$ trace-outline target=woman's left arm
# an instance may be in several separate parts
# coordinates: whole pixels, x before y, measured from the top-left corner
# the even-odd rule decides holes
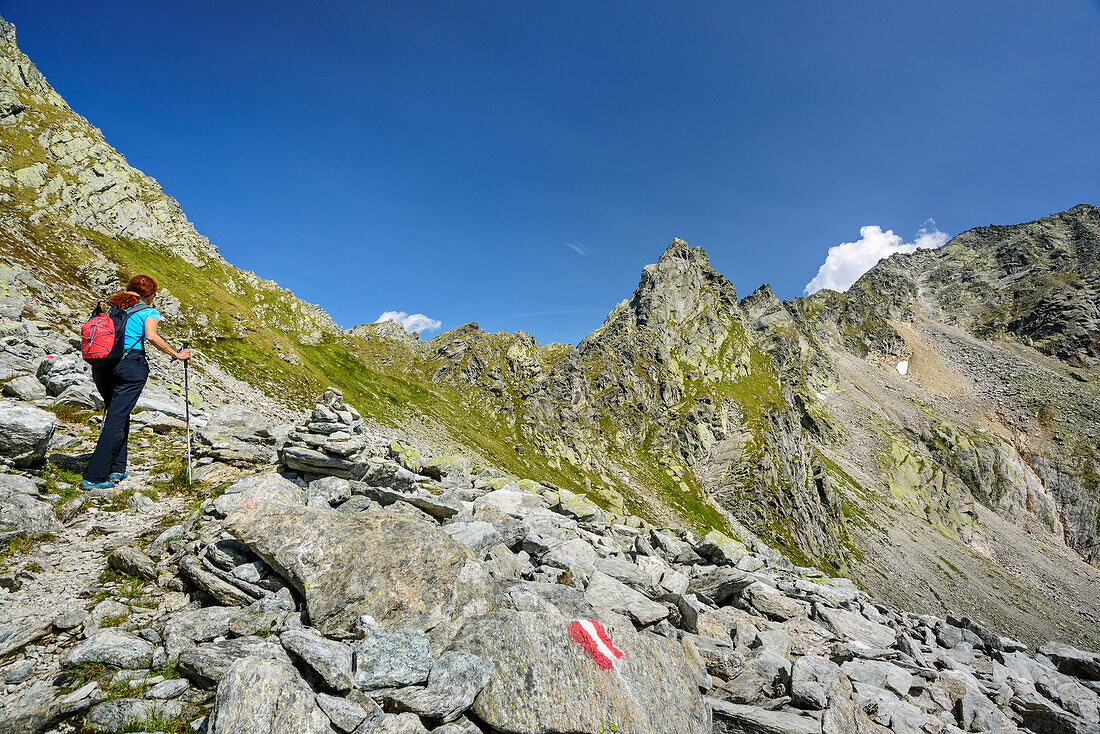
[[[186,360],[190,358],[190,350],[188,349],[177,351],[170,346],[158,333],[159,318],[151,316],[146,318],[144,322],[145,336],[147,340],[160,350],[175,359]]]

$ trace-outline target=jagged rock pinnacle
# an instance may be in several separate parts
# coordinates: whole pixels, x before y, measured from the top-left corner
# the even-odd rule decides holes
[[[710,268],[709,258],[704,248],[690,245],[681,238],[675,237],[658,260],[658,264],[668,261],[678,259],[696,263],[703,267]]]
[[[8,22],[4,18],[0,17],[0,39],[7,43],[15,44],[17,43],[16,34],[16,26],[12,23]]]

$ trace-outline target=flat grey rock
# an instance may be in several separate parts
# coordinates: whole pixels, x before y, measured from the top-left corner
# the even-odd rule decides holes
[[[429,639],[422,631],[414,628],[406,628],[391,633],[369,624],[363,627],[364,637],[355,647],[354,660],[354,686],[362,690],[417,684],[426,681],[432,668],[434,660]]]
[[[178,659],[178,666],[181,674],[189,679],[198,688],[208,689],[216,687],[227,671],[235,662],[248,657],[270,659],[290,665],[291,661],[280,644],[259,637],[244,637],[214,642],[204,643],[181,652]]]
[[[1040,647],[1039,652],[1054,662],[1060,672],[1085,680],[1096,681],[1100,680],[1100,654],[1081,650],[1068,645],[1052,642]]]
[[[477,557],[481,557],[485,551],[494,546],[503,543],[503,538],[492,524],[482,521],[472,521],[468,522],[456,522],[443,526],[442,530],[447,534],[470,549]]]
[[[44,399],[49,395],[46,388],[35,376],[24,375],[3,383],[2,390],[3,394],[24,401],[31,401]]]
[[[843,663],[840,667],[844,674],[852,680],[893,691],[900,696],[904,697],[908,695],[916,680],[912,674],[900,667],[886,661],[870,660],[853,660]]]
[[[850,639],[861,642],[870,647],[885,648],[892,647],[896,640],[897,632],[888,626],[873,622],[858,614],[842,610],[829,608],[819,604],[814,607],[815,617],[820,624],[843,639]]]
[[[217,513],[224,517],[239,505],[260,502],[267,502],[301,506],[305,504],[305,493],[296,485],[279,474],[270,472],[240,480],[232,485],[220,496],[215,499],[214,506]]]
[[[376,716],[369,716],[354,730],[353,734],[430,734],[416,715],[411,713],[402,713],[400,714],[380,714]]]
[[[667,617],[670,611],[664,605],[654,601],[605,574],[597,571],[592,575],[585,593],[586,600],[597,610],[605,610],[624,615],[643,626],[651,624]]]
[[[61,530],[61,523],[54,508],[50,503],[40,500],[37,496],[6,488],[0,488],[0,538],[6,538],[16,534],[24,535],[46,533],[55,533]]]
[[[346,691],[352,688],[352,650],[342,643],[327,639],[313,629],[294,629],[283,632],[279,639],[286,651],[313,669],[330,689],[336,691]]]
[[[164,700],[177,698],[190,689],[190,685],[188,681],[180,678],[161,681],[146,691],[141,697],[151,699],[160,699]]]
[[[468,653],[447,651],[432,666],[426,687],[402,688],[386,696],[398,711],[410,711],[421,717],[446,723],[456,719],[471,706],[476,697],[492,677],[495,667],[493,663]]]
[[[218,688],[209,726],[211,734],[255,734],[259,732],[306,734],[329,734],[333,731],[329,718],[317,703],[313,692],[288,661],[257,657],[244,657],[234,662],[227,670]]]
[[[415,627],[445,638],[470,614],[487,607],[491,588],[487,569],[472,559],[468,550],[438,529],[388,512],[353,513],[259,502],[240,506],[226,519],[226,528],[268,563],[284,579],[294,586],[305,600],[310,625],[327,634],[349,631],[360,615],[369,615],[386,629]]]
[[[132,698],[126,698],[107,701],[97,704],[88,711],[85,717],[85,725],[94,731],[107,732],[138,731],[143,725],[152,723],[156,719],[169,719],[179,717],[184,709],[182,702],[171,700],[156,700]]]
[[[0,628],[0,658],[33,643],[50,633],[53,623],[52,619],[46,618]]]
[[[317,693],[316,698],[317,703],[329,718],[335,728],[343,732],[352,732],[368,715],[368,711],[357,703],[345,698],[322,693]],[[376,714],[379,710],[376,705],[373,709]]]
[[[13,695],[5,696],[0,707],[0,732],[15,734],[36,734],[50,730],[69,717],[95,704],[101,694],[91,695],[97,691],[97,686],[93,683],[90,688],[85,686],[69,694],[65,694],[45,680],[39,680]]]
[[[172,660],[176,659],[181,651],[197,643],[206,642],[229,635],[230,623],[241,611],[239,607],[221,606],[212,606],[176,613],[165,625],[163,635],[165,648]]]
[[[241,636],[278,634],[288,629],[300,626],[301,622],[288,589],[282,589],[278,593],[260,598],[245,608],[238,611],[229,622],[229,629],[233,634]]]
[[[706,699],[713,712],[715,734],[822,734],[821,722],[812,717],[789,711],[772,711],[754,706],[741,705],[715,699]]]
[[[86,663],[100,663],[118,668],[133,669],[147,668],[151,666],[154,650],[154,646],[146,640],[117,628],[100,628],[88,638],[69,651],[61,660],[64,665],[78,665]]]
[[[110,567],[137,578],[149,581],[155,580],[158,575],[156,564],[141,550],[128,546],[123,546],[112,551],[108,556],[107,562]]]

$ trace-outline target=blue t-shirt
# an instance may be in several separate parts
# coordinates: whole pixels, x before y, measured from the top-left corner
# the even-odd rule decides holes
[[[162,316],[158,310],[152,307],[148,307],[138,311],[132,312],[127,319],[125,327],[123,348],[127,350],[144,348],[143,343],[145,332],[144,324],[146,319],[151,317],[161,320]]]

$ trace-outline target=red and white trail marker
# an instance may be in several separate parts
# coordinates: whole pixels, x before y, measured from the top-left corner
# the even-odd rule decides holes
[[[601,624],[593,620],[573,620],[568,627],[570,639],[578,645],[591,658],[598,669],[603,670],[608,670],[614,667],[615,662],[623,656],[623,652],[614,647],[606,631]]]

